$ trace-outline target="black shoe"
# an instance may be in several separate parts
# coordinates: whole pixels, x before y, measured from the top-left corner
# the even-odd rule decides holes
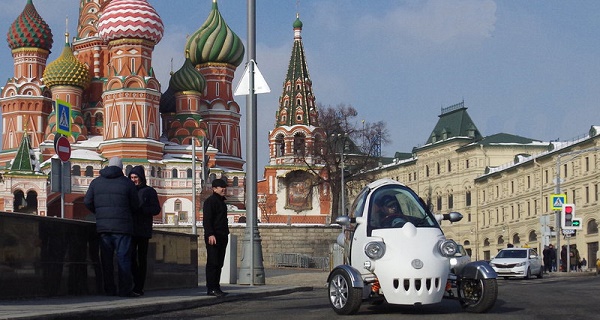
[[[219,289],[216,290],[209,290],[206,295],[218,297],[223,297],[229,294],[222,291]]]
[[[144,291],[143,290],[139,290],[136,289],[132,290],[133,293],[139,295],[139,296],[143,296],[144,295]]]
[[[122,297],[129,297],[134,298],[139,297],[142,295],[133,291],[130,292],[125,294],[119,295]]]

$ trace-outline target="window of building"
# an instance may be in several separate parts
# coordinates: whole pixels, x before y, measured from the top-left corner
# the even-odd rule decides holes
[[[294,154],[300,156],[304,156],[305,154],[305,137],[303,134],[299,133],[294,136],[294,145],[293,143],[294,149]]]
[[[469,159],[466,159],[465,162],[465,168],[468,169],[469,167]]]
[[[564,169],[563,176],[565,178],[569,177],[568,176],[567,167],[568,169],[567,164],[564,164],[563,167]]]
[[[529,189],[531,186],[531,177],[529,176],[527,176],[527,188]]]
[[[437,208],[436,206],[437,211],[441,211],[442,207],[442,198],[443,197],[439,196],[437,198]]]
[[[451,162],[449,159],[447,162],[447,172],[451,172]]]
[[[173,168],[172,171],[172,178],[178,178],[178,170],[175,168]]]
[[[189,179],[193,178],[193,173],[191,168],[189,168],[186,170],[187,178]]]
[[[589,198],[589,186],[586,186],[585,189],[585,203],[589,203],[590,199]]]
[[[162,178],[162,169],[159,167],[157,170],[157,172],[156,177],[158,178]]]
[[[131,137],[137,137],[137,124],[135,123],[131,123]]]
[[[76,165],[72,166],[72,173],[71,171],[72,176],[81,176],[81,169],[79,165]]]
[[[512,181],[510,182],[511,188],[511,194],[515,193],[514,192],[514,181]]]
[[[587,230],[587,234],[598,234],[598,226],[597,221],[598,220],[592,219],[588,222],[586,232]],[[598,257],[596,258],[600,258],[600,257]]]
[[[425,167],[425,176],[428,177],[429,177],[429,168],[427,164]]]
[[[470,191],[466,191],[465,198],[465,205],[467,206],[471,206],[471,193]]]
[[[438,176],[441,172],[441,168],[439,163],[440,162],[436,163],[436,169]]]
[[[232,180],[232,186],[235,187],[239,186],[239,179],[238,177],[234,177]]]
[[[93,177],[93,175],[94,171],[92,166],[86,166],[85,176],[88,177]]]
[[[178,200],[175,200],[174,205],[174,211],[178,212],[181,211],[182,205],[182,203],[180,199],[176,199]]]
[[[454,195],[450,194],[448,196],[448,209],[452,209],[453,207],[453,196]]]
[[[537,235],[535,231],[530,231],[528,238],[529,243],[530,242],[534,242],[537,241]]]
[[[585,160],[585,170],[586,172],[590,170],[589,161],[589,157],[585,157],[584,162]]]

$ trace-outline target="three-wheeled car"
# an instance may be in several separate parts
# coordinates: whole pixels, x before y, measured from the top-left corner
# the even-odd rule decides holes
[[[422,199],[408,187],[392,179],[381,179],[367,185],[356,197],[348,216],[340,216],[335,221],[344,227],[337,241],[344,249],[344,264],[335,267],[328,276],[328,292],[330,304],[336,313],[344,315],[356,313],[363,301],[404,305],[425,305],[439,303],[444,298],[457,299],[465,311],[480,313],[488,312],[495,304],[498,289],[496,279],[497,275],[488,263],[481,261],[459,263],[458,245],[452,240],[446,239],[440,225],[442,220],[456,222],[462,220],[462,214],[455,212],[433,215]]]

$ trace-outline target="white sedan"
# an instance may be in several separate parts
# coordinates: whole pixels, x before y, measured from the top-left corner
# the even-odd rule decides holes
[[[531,248],[506,248],[499,251],[497,255],[491,260],[490,264],[494,270],[495,270],[499,277],[509,278],[510,277],[518,277],[527,279],[531,277],[531,275],[536,275],[538,279],[543,277],[543,269],[542,260],[535,250]]]

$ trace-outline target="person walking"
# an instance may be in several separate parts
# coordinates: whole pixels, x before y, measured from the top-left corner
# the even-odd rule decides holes
[[[132,168],[128,176],[135,185],[138,193],[139,206],[133,214],[132,258],[132,271],[134,286],[133,291],[135,294],[144,295],[144,288],[147,271],[147,260],[149,239],[152,237],[153,216],[158,215],[161,211],[161,207],[156,190],[152,187],[147,185],[144,168],[140,165]]]
[[[133,231],[133,221],[132,214],[139,205],[138,195],[134,183],[123,174],[123,165],[120,157],[114,157],[109,160],[108,166],[100,171],[100,176],[91,181],[84,198],[84,204],[96,216],[96,230],[100,237],[100,259],[102,267],[103,284],[106,295],[117,295],[125,297],[133,297],[140,296],[133,292],[133,282],[131,270],[131,238]],[[118,287],[115,286],[114,278],[113,255],[117,256],[118,274]]]
[[[220,285],[221,271],[224,264],[224,260],[227,246],[229,233],[225,193],[227,185],[225,181],[221,179],[215,179],[212,183],[213,194],[205,200],[203,207],[203,219],[204,239],[207,251],[206,278],[207,295],[219,297],[222,297],[228,294],[221,290]]]

